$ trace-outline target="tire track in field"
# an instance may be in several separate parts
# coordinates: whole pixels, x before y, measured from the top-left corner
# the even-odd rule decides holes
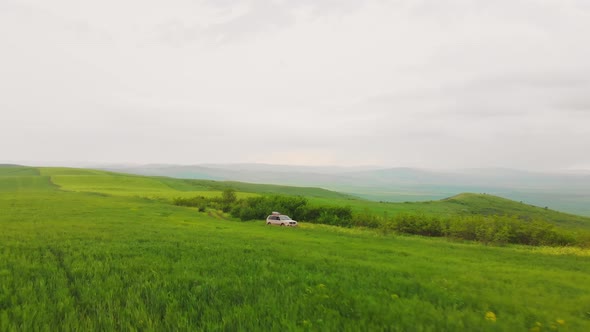
[[[208,211],[207,214],[210,217],[220,220],[230,220],[226,217],[221,213],[217,211]]]
[[[74,303],[73,302],[74,307],[78,307],[80,300],[80,294],[78,289],[74,285],[74,278],[70,270],[67,266],[64,261],[64,252],[56,248],[49,246],[48,250],[55,258],[57,265],[58,269],[62,271],[66,278],[66,286],[68,290],[69,296],[73,299]]]
[[[57,184],[53,181],[53,177],[51,176],[47,176],[47,180],[50,186],[51,186],[55,189],[60,191],[64,191],[61,186]]]

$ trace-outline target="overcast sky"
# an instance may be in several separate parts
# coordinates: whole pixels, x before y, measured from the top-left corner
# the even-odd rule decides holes
[[[537,170],[590,168],[590,0],[414,0],[370,1],[350,0],[246,1],[228,0],[0,0],[0,161],[194,164],[240,162],[310,165],[373,165],[436,168],[473,167],[505,167]]]

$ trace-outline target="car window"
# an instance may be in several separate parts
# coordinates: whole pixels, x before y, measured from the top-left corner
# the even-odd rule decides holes
[[[280,215],[280,220],[290,220],[292,219],[288,216],[283,216],[285,215],[281,216]]]

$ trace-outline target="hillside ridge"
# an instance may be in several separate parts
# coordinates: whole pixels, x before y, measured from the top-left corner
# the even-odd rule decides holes
[[[90,192],[118,196],[127,196],[169,200],[179,197],[187,198],[197,196],[213,197],[219,195],[224,189],[231,188],[237,191],[239,198],[275,194],[297,196],[303,196],[309,199],[311,204],[349,206],[357,213],[368,211],[381,215],[393,215],[407,212],[435,216],[472,215],[494,215],[515,216],[525,220],[543,220],[561,227],[590,229],[590,218],[557,211],[489,194],[463,193],[438,200],[399,203],[370,201],[350,195],[315,187],[304,187],[248,183],[244,182],[189,179],[181,179],[159,176],[146,176],[91,169],[77,168],[49,167],[34,168],[29,167],[0,168],[0,185],[3,178],[6,184],[9,177],[13,177],[12,184],[6,186],[13,188],[19,184],[15,177],[48,177],[51,183],[66,191]],[[37,188],[43,184],[29,181],[28,188]]]

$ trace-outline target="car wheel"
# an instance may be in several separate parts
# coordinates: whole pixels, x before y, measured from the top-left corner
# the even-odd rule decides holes
[[[269,225],[272,223],[268,222],[265,224]]]
[[[285,224],[283,223],[281,223],[280,226],[285,226]]]

